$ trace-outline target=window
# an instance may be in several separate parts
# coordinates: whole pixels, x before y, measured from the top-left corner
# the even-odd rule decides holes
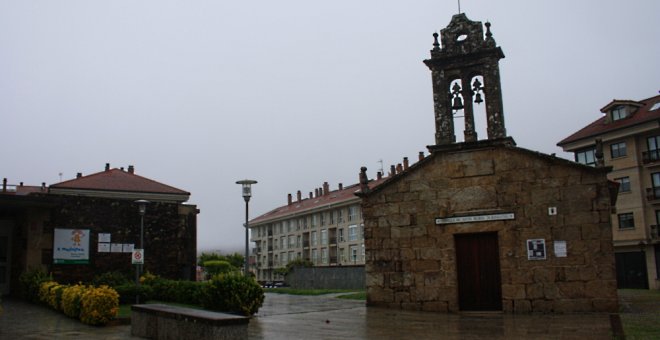
[[[328,249],[326,248],[322,248],[321,251],[321,260],[322,264],[327,264],[328,262]]]
[[[342,209],[338,209],[337,212],[338,217],[337,218],[338,223],[339,223],[343,222]]]
[[[345,248],[341,248],[339,249],[340,259],[341,263],[346,262],[346,259]]]
[[[350,206],[349,208],[348,219],[349,223],[351,221],[355,221],[357,218],[357,207],[355,206]]]
[[[296,247],[299,248],[301,247],[301,237],[299,234],[296,238]]]
[[[580,151],[575,153],[575,161],[582,164],[592,166],[596,166],[595,149],[588,149],[590,150],[586,150]]]
[[[317,241],[317,233],[316,231],[312,231],[311,236],[311,242],[312,246],[316,246],[318,244]]]
[[[339,238],[338,242],[344,242],[344,229],[342,228],[338,228],[338,240]]]
[[[286,249],[286,237],[281,237],[280,240],[280,249]]]
[[[316,227],[318,224],[318,214],[313,214],[311,218],[311,227]]]
[[[358,237],[357,232],[358,234],[357,225],[350,225],[348,229],[348,240],[351,241],[356,241]]]
[[[286,231],[288,232],[291,232],[291,222],[287,220],[285,223],[286,227]]]
[[[656,199],[660,198],[660,172],[650,174],[652,175],[652,186],[653,184],[652,190],[653,198]]]
[[[626,118],[628,116],[627,113],[626,107],[621,105],[622,106],[618,106],[612,109],[611,113],[612,115],[612,120],[615,121]]]
[[[620,214],[618,215],[619,229],[632,229],[635,227],[634,224],[634,218],[633,213],[623,213],[625,214]]]
[[[619,184],[619,193],[626,192],[630,192],[631,190],[630,182],[629,177],[622,177],[620,178],[616,178],[615,181],[617,181]]]
[[[625,142],[622,142],[618,143],[614,143],[610,145],[611,153],[611,157],[613,158],[622,157],[627,155],[626,143]]]
[[[296,247],[295,238],[296,237],[292,235],[288,237],[289,245],[289,249],[294,249],[292,248]]]
[[[318,250],[316,249],[312,249],[312,256],[311,254],[313,264],[317,264],[318,262]]]
[[[328,234],[326,229],[322,229],[324,230],[321,230],[321,244],[323,245],[327,245],[328,243]]]
[[[660,107],[660,102],[656,102],[649,110],[649,111],[653,111],[659,109]],[[657,274],[660,275],[660,272]]]
[[[335,223],[334,220],[335,220],[334,215],[334,211],[331,211],[328,213],[329,215],[330,222],[329,220],[330,225],[334,224]]]
[[[354,263],[358,262],[357,261],[358,252],[357,245],[352,245],[354,246],[350,246],[350,261]]]
[[[326,214],[327,213],[324,212],[320,213],[320,222],[321,226],[325,226],[326,222]]]
[[[648,158],[648,161],[655,161],[660,160],[660,136],[653,136],[647,138],[647,142],[648,154],[646,158]]]

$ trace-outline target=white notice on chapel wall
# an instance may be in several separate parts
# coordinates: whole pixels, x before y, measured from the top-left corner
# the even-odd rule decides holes
[[[567,245],[566,241],[554,241],[554,252],[556,257],[567,257]]]
[[[546,252],[545,239],[528,239],[527,242],[528,260],[546,260]]]

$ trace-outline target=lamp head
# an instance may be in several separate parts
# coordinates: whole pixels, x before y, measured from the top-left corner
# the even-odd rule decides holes
[[[134,202],[138,204],[139,212],[142,215],[144,215],[146,211],[146,205],[150,203],[151,202],[146,200],[140,199],[142,200],[137,200]]]
[[[250,198],[252,194],[251,193],[251,186],[252,184],[256,184],[257,182],[258,181],[254,180],[244,179],[246,180],[241,180],[236,182],[236,184],[241,184],[242,186],[242,195],[246,202],[249,201]]]

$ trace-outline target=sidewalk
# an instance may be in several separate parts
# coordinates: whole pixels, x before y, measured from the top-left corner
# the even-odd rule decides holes
[[[461,315],[406,311],[376,308],[366,308],[363,301],[336,299],[335,295],[317,296],[298,296],[267,293],[264,304],[257,315],[249,321],[249,339],[461,339],[611,339],[609,316],[605,314],[537,315],[514,315],[497,313]],[[69,339],[137,339],[130,336],[130,325],[98,327],[88,326],[44,307],[4,298],[2,302],[4,311],[0,319],[0,339]]]

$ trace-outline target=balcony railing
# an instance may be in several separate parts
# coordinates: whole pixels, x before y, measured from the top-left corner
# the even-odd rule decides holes
[[[303,247],[309,247],[309,243],[311,242],[307,241],[303,241]]]
[[[273,251],[273,247],[272,246],[268,246],[268,251],[271,252]]]
[[[653,201],[660,200],[660,187],[653,187],[651,188],[647,188],[646,190],[647,196],[647,200],[649,201]]]
[[[642,160],[644,164],[652,163],[655,162],[660,161],[660,150],[648,150],[650,151],[646,151],[642,152]]]

